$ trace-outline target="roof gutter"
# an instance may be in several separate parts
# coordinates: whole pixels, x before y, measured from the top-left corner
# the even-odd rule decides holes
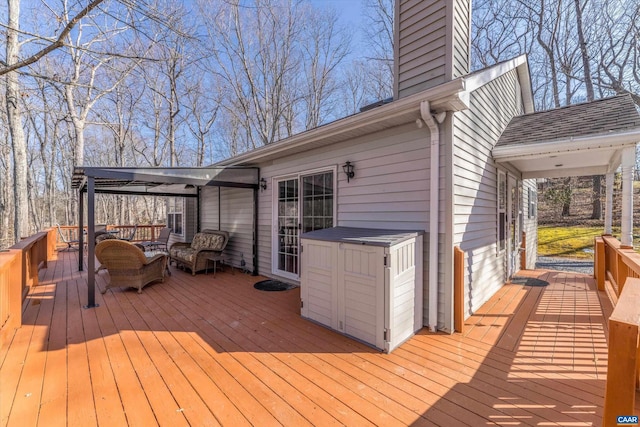
[[[640,128],[635,130],[610,134],[594,135],[596,136],[572,137],[558,140],[541,142],[530,144],[517,144],[501,146],[496,146],[492,151],[492,156],[496,161],[505,162],[527,159],[543,158],[553,154],[569,153],[574,151],[608,149],[614,146],[621,148],[627,145],[632,146],[640,141]]]

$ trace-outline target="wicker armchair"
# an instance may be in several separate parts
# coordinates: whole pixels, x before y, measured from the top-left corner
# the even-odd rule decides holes
[[[147,257],[144,252],[134,245],[128,242],[114,239],[109,239],[101,242],[96,246],[95,253],[98,260],[108,271],[110,275],[110,282],[101,293],[104,294],[107,289],[114,287],[121,287],[125,286],[137,288],[140,294],[144,286],[157,280],[164,281],[164,277],[167,260],[167,254],[156,254],[151,257]]]
[[[198,271],[205,270],[207,266],[208,257],[215,255],[220,255],[227,245],[229,238],[228,232],[216,230],[203,230],[195,235],[191,243],[179,242],[172,244],[169,250],[170,257],[170,261],[175,261],[177,265],[181,265],[190,269],[193,276]]]

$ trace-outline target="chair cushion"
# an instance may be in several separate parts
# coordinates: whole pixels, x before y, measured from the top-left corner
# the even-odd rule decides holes
[[[223,236],[218,234],[201,233],[197,233],[194,237],[191,246],[192,249],[196,251],[204,249],[218,251],[222,250],[222,246],[225,240]]]
[[[177,248],[171,248],[171,255],[173,258],[177,258],[184,261],[188,263],[192,263],[194,259],[195,252],[192,248],[186,247],[181,247]]]
[[[101,242],[105,240],[116,239],[118,238],[114,235],[106,232],[100,234],[95,237],[95,242],[96,244]]]

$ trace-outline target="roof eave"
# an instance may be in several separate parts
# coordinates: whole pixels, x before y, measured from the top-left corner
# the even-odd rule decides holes
[[[497,161],[504,162],[545,157],[551,154],[567,153],[582,150],[586,150],[609,149],[615,147],[633,146],[640,141],[640,128],[629,131],[573,138],[574,137],[550,141],[537,142],[528,144],[517,144],[501,146],[496,146],[492,151],[493,158]]]
[[[470,93],[511,71],[515,69],[518,75],[518,79],[520,83],[521,92],[525,114],[531,113],[535,111],[529,68],[526,53],[510,60],[502,62],[466,77],[466,91]]]
[[[428,99],[434,112],[451,111],[459,111],[469,108],[468,94],[465,90],[466,82],[464,78],[459,78],[451,81],[365,112],[359,113],[293,136],[272,144],[260,147],[256,149],[216,163],[215,166],[238,165],[258,162],[267,156],[271,157],[279,153],[284,153],[304,145],[333,136],[343,134],[376,123],[384,122],[403,115],[415,110],[419,112],[421,102]]]

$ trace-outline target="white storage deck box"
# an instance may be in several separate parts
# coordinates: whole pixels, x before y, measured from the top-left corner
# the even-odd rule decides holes
[[[421,232],[335,227],[302,234],[301,275],[301,312],[302,316],[369,344],[386,352],[390,352],[409,338],[422,327],[423,273],[423,237]]]

